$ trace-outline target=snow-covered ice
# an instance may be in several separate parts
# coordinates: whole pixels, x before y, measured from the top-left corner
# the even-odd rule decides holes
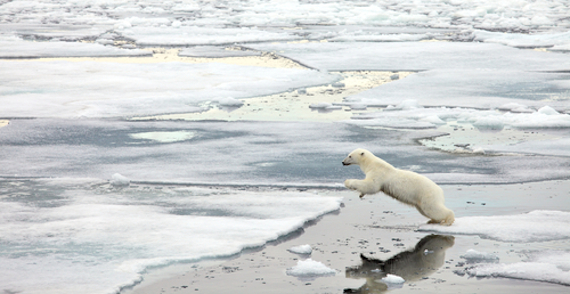
[[[4,101],[0,113],[1,117],[103,117],[143,115],[202,111],[201,102],[216,100],[221,97],[245,98],[255,96],[272,94],[294,88],[310,86],[333,82],[338,79],[338,75],[309,70],[241,66],[216,63],[193,64],[180,62],[150,63],[75,62],[65,61],[41,62],[28,61],[24,62],[0,62],[0,92]]]
[[[0,229],[3,244],[12,244],[3,248],[3,253],[0,257],[0,285],[5,289],[30,293],[112,293],[141,279],[141,275],[146,268],[165,265],[182,261],[195,261],[205,258],[228,256],[239,252],[246,247],[260,246],[287,234],[303,226],[305,222],[326,213],[339,209],[341,199],[337,197],[322,197],[311,193],[255,192],[236,192],[232,190],[212,190],[196,188],[141,187],[137,186],[119,190],[107,189],[105,183],[92,180],[60,179],[31,181],[22,186],[4,181],[0,183],[3,195],[0,205]],[[330,274],[310,264],[308,271],[304,266],[300,274]],[[45,287],[52,284],[57,280],[57,287]]]
[[[329,276],[333,276],[336,274],[336,270],[330,268],[321,262],[310,259],[304,260],[299,260],[296,265],[286,270],[287,275],[293,276],[304,280],[309,279],[314,279],[320,277]]]

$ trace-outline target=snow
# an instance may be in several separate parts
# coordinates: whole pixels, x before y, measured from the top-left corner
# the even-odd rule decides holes
[[[50,180],[30,181],[21,187],[2,184],[2,189],[11,200],[0,202],[0,231],[4,242],[11,245],[3,249],[5,254],[0,257],[0,283],[4,289],[29,293],[110,293],[141,280],[141,275],[146,268],[166,265],[181,261],[196,261],[201,259],[228,256],[240,252],[243,248],[259,246],[285,235],[303,226],[306,222],[328,212],[339,209],[341,200],[337,197],[324,197],[310,193],[266,192],[238,192],[229,189],[215,190],[195,188],[139,187],[131,182],[131,186],[120,190],[106,188],[105,183],[92,180]],[[310,261],[294,272],[302,275],[327,275],[335,272]],[[32,202],[39,205],[30,205],[29,193],[35,190]],[[56,281],[58,287],[47,287]],[[124,178],[114,174],[113,179]]]
[[[570,212],[556,211],[536,210],[525,214],[511,215],[487,216],[459,217],[452,226],[446,227],[435,225],[422,225],[419,230],[449,234],[478,235],[484,238],[507,242],[526,243],[570,239]]]
[[[291,247],[288,251],[299,254],[310,254],[312,253],[312,249],[311,245],[307,244],[303,245],[302,245]]]
[[[464,255],[460,256],[460,257],[464,259],[469,263],[493,262],[498,262],[499,258],[494,254],[485,252],[480,252],[476,250],[472,249],[469,249]]]
[[[336,274],[336,270],[332,269],[328,267],[322,263],[311,259],[305,260],[299,260],[296,265],[286,270],[286,274],[292,276],[302,279],[313,279],[319,277],[329,276],[333,276]]]
[[[528,261],[518,262],[507,264],[503,263],[497,264],[483,264],[467,269],[466,273],[472,276],[481,278],[484,277],[500,277],[538,281],[552,283],[570,286],[570,253],[563,251],[555,251],[548,250],[532,254]]]

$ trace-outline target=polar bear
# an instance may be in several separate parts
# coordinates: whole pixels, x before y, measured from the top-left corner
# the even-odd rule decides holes
[[[430,219],[429,223],[437,223],[449,226],[454,222],[454,213],[444,205],[444,194],[442,189],[432,181],[426,177],[418,174],[414,172],[398,169],[364,149],[356,149],[349,154],[342,162],[344,166],[354,164],[359,165],[366,176],[364,180],[348,179],[344,182],[345,186],[349,189],[359,191],[361,197],[367,194],[374,194],[381,191],[386,194],[406,204],[415,206],[421,214]]]

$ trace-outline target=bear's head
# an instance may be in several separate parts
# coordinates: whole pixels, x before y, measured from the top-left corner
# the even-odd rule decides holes
[[[342,161],[343,165],[348,165],[355,164],[359,165],[368,157],[369,157],[373,155],[367,150],[359,148],[353,151]]]

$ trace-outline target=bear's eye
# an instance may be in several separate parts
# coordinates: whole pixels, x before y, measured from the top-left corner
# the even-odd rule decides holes
[[[351,158],[351,156],[348,157]]]
[[[361,155],[362,157],[364,154],[364,152],[362,152]]]

